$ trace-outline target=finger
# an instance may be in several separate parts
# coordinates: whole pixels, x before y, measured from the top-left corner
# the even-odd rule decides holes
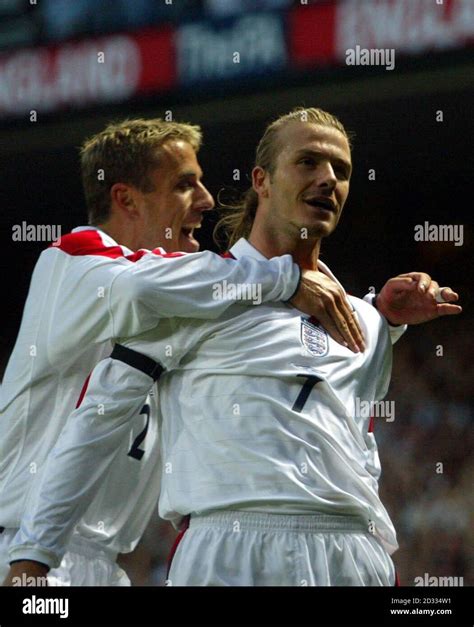
[[[425,294],[429,287],[431,282],[431,278],[428,274],[424,273],[420,273],[420,277],[418,280],[418,291]]]
[[[437,307],[437,315],[439,316],[460,314],[462,311],[462,307],[458,305],[449,304],[445,303],[447,304],[438,304]]]
[[[431,282],[431,277],[427,273],[419,272],[410,272],[412,273],[407,273],[399,275],[399,277],[412,277],[417,283],[419,292],[424,294],[427,289]]]
[[[325,313],[320,315],[319,316],[319,321],[321,325],[336,342],[346,347],[349,347],[348,342],[344,339],[343,335],[339,331],[337,325],[332,321],[331,317]]]
[[[434,302],[439,294],[439,285],[436,281],[432,280],[427,289],[426,293],[430,295],[433,298]]]
[[[332,298],[326,302],[326,308],[330,315],[332,320],[352,351],[357,353],[360,352],[355,338],[353,335],[350,327],[346,321],[345,317],[340,313],[334,298]]]
[[[339,307],[340,313],[344,318],[349,327],[352,336],[355,340],[360,350],[364,353],[365,347],[365,340],[363,332],[357,317],[355,313],[352,309],[344,294],[341,300]]]
[[[389,284],[391,289],[395,291],[405,291],[408,289],[416,289],[417,285],[417,281],[410,277],[401,276],[397,276],[389,280]]]
[[[436,297],[437,302],[441,303],[444,302],[451,302],[459,300],[459,295],[452,290],[451,288],[447,287],[440,287],[438,293]]]

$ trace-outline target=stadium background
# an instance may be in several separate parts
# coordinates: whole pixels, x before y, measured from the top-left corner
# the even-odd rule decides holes
[[[421,269],[460,293],[465,312],[458,318],[446,318],[410,329],[394,349],[394,369],[388,399],[395,401],[395,420],[390,424],[379,418],[375,425],[383,466],[381,495],[396,525],[401,547],[394,557],[403,585],[414,585],[416,576],[463,577],[464,585],[473,585],[473,454],[472,231],[468,222],[472,208],[472,147],[474,2],[470,0],[355,0],[300,2],[289,0],[173,0],[113,0],[0,0],[0,182],[3,298],[0,355],[2,372],[15,341],[34,263],[46,242],[12,241],[12,227],[23,223],[60,225],[63,233],[86,221],[77,158],[77,145],[114,118],[164,116],[171,111],[174,119],[201,124],[206,142],[200,154],[206,184],[215,197],[221,188],[246,189],[256,144],[269,120],[298,105],[319,106],[337,114],[356,135],[353,157],[354,171],[349,199],[337,232],[323,245],[323,256],[351,293],[362,296],[372,285],[378,290],[391,275]],[[165,559],[175,534],[168,525],[153,519],[138,549],[124,561],[135,585],[163,585]],[[432,224],[464,224],[463,246],[448,242],[416,242],[413,227],[426,221]],[[345,65],[345,50],[356,47],[395,49],[395,68]],[[203,248],[215,248],[211,236],[215,215],[198,234]],[[97,52],[105,51],[105,64],[98,64]],[[436,356],[437,346],[443,346],[443,356]],[[240,52],[240,63],[234,63],[236,51]]]

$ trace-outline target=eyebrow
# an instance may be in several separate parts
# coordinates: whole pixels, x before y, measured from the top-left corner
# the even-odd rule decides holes
[[[197,172],[195,171],[186,171],[178,175],[177,181],[180,182],[186,179],[192,178],[201,179],[203,175],[202,171]]]
[[[318,158],[327,156],[327,153],[319,151],[312,149],[301,149],[296,152],[296,158],[304,156],[310,156]],[[347,168],[351,173],[352,169],[352,163],[342,158],[336,157],[329,157],[331,161],[339,164]]]

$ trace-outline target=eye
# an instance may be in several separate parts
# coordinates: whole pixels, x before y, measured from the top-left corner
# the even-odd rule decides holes
[[[313,158],[309,157],[306,157],[302,159],[298,162],[306,166],[311,167],[315,165],[315,161]]]
[[[177,188],[181,190],[185,191],[194,187],[194,185],[189,181],[183,181],[178,184]]]
[[[346,180],[350,177],[349,176],[347,169],[343,167],[339,166],[335,166],[334,168],[334,172],[336,175],[338,179]]]

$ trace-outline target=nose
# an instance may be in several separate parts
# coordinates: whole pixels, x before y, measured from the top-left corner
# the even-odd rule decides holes
[[[214,208],[215,204],[214,198],[204,185],[200,181],[196,187],[195,202],[195,209],[203,212],[211,210]]]
[[[337,183],[337,179],[330,161],[325,161],[320,163],[316,173],[318,187],[325,189],[330,189],[331,191],[336,187]]]

